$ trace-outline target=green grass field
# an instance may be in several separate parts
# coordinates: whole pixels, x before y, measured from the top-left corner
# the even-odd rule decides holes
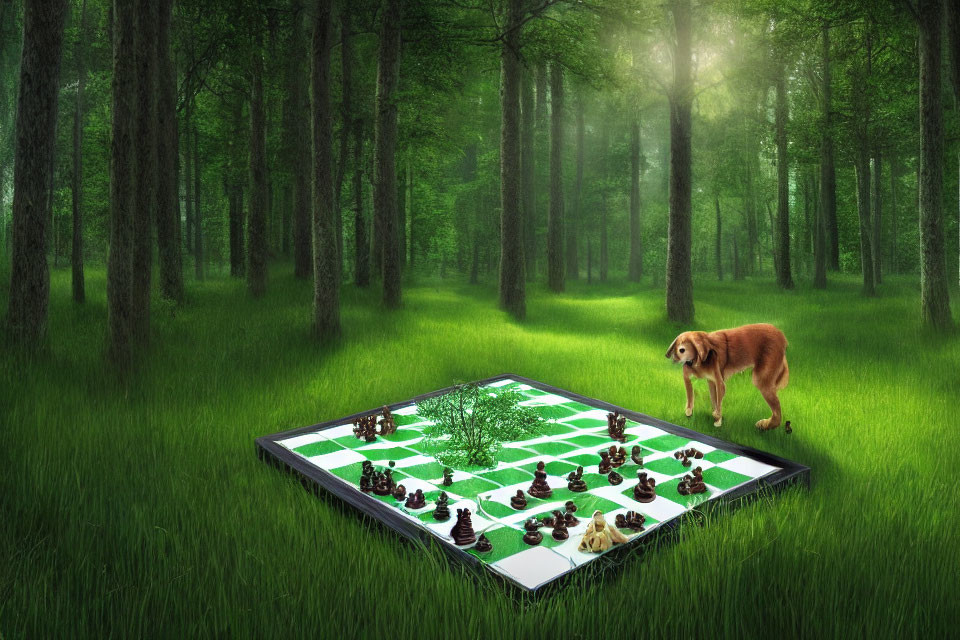
[[[955,634],[960,613],[960,501],[955,474],[960,470],[960,337],[929,337],[918,329],[918,285],[907,278],[883,285],[881,298],[863,299],[856,276],[833,282],[829,291],[778,292],[771,282],[715,283],[703,278],[696,283],[697,328],[712,329],[759,321],[777,323],[789,338],[790,385],[780,396],[794,432],[758,433],[752,425],[769,411],[745,374],[729,382],[721,437],[810,465],[813,485],[708,517],[704,527],[688,525],[671,545],[630,559],[602,579],[580,578],[538,603],[512,599],[496,584],[448,563],[438,550],[422,548],[328,500],[318,499],[255,458],[253,438],[368,409],[463,381],[512,372],[713,434],[706,384],[698,384],[695,416],[684,418],[681,374],[662,355],[680,328],[665,322],[660,289],[572,283],[561,297],[530,286],[527,322],[518,325],[497,309],[495,289],[453,284],[409,287],[401,312],[382,311],[376,291],[343,290],[343,342],[322,351],[309,340],[312,283],[294,281],[285,265],[273,269],[266,299],[251,301],[242,282],[218,279],[190,287],[184,309],[154,303],[154,343],[130,383],[115,379],[103,364],[105,325],[104,271],[88,270],[88,304],[77,308],[69,300],[69,270],[53,272],[48,351],[30,362],[0,355],[0,501],[0,637],[255,637],[384,638],[737,636],[938,637]]]

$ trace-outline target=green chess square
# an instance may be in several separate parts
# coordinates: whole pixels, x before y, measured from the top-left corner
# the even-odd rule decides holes
[[[529,448],[533,450],[538,454],[545,456],[557,456],[579,449],[576,446],[562,441],[548,441],[529,445]]]
[[[670,456],[645,463],[643,468],[666,476],[681,476],[691,472],[697,465],[697,460],[690,458],[690,467],[684,467],[679,460],[676,459],[672,456]]]
[[[488,515],[494,518],[509,518],[521,512],[512,508],[510,505],[495,500],[485,499],[479,501],[479,507],[478,512],[482,515]],[[525,513],[528,509],[523,510]]]
[[[393,442],[400,442],[423,438],[423,433],[414,428],[410,428],[406,429],[401,429],[391,434],[378,437],[386,441]]]
[[[312,457],[343,450],[342,446],[334,441],[324,439],[294,448],[293,451],[305,457]]]
[[[642,442],[642,446],[657,451],[664,452],[673,451],[685,446],[690,442],[689,438],[679,436],[671,434],[666,434]]]
[[[665,498],[690,509],[710,499],[711,493],[709,490],[703,493],[683,496],[678,493],[677,488],[681,479],[675,478],[656,485],[656,496]],[[626,494],[633,500],[632,486]]]
[[[522,482],[532,482],[533,478],[533,474],[518,468],[506,468],[499,470],[479,473],[478,476],[490,481],[495,482],[503,486],[508,486]]]
[[[407,415],[394,415],[394,422],[398,427],[403,426],[420,423],[425,421],[426,419],[422,417],[415,414],[411,414]]]
[[[471,548],[466,551],[486,563],[493,563],[532,547],[523,541],[524,530],[506,526],[489,529],[483,533],[491,543],[493,548],[489,553],[480,553]]]
[[[715,466],[703,471],[703,478],[705,483],[723,490],[727,490],[737,486],[751,479],[750,477],[724,468]]]
[[[564,458],[561,460],[575,464],[579,466],[583,466],[585,470],[589,468],[597,468],[600,461],[599,455],[591,453],[592,454],[580,454],[573,456]]]
[[[578,448],[588,448],[600,450],[606,446],[607,447],[614,442],[611,438],[605,436],[592,434],[587,433],[563,440],[576,446]]]
[[[334,441],[344,448],[355,449],[375,443],[369,443],[352,435],[337,437]]]
[[[403,447],[391,447],[393,448],[365,449],[361,449],[357,451],[372,461],[379,461],[400,460],[409,457],[420,455],[418,452],[412,449]]]
[[[568,462],[559,460],[553,460],[549,462],[545,461],[545,471],[548,475],[561,476],[565,476],[571,472],[576,470],[577,466]],[[537,466],[537,462],[531,462],[521,468],[533,474]]]
[[[562,404],[554,405],[536,406],[532,407],[545,419],[551,420],[562,420],[573,416],[581,412],[570,409]]]
[[[430,462],[422,464],[406,467],[402,469],[405,474],[418,479],[426,481],[437,480],[442,478],[444,466],[435,462]]]
[[[704,455],[704,459],[715,464],[717,464],[736,458],[736,455],[719,449],[717,449]]]
[[[496,460],[506,463],[513,463],[528,459],[537,455],[537,453],[528,449],[509,447],[504,447],[499,450],[495,456]]]
[[[601,427],[606,427],[607,423],[605,419],[586,417],[582,418],[578,418],[564,421],[564,424],[571,425],[580,429],[593,429]]]
[[[444,488],[447,492],[469,499],[475,499],[479,494],[501,488],[498,484],[493,483],[478,477],[473,477],[454,482],[448,487]]]

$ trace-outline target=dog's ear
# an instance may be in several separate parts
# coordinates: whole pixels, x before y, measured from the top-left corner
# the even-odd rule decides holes
[[[690,340],[697,354],[697,364],[703,364],[709,357],[710,352],[715,350],[715,348],[705,332],[692,332],[690,335]]]
[[[665,355],[668,358],[673,358],[674,354],[677,344],[681,336],[679,334],[672,343],[668,349]]]

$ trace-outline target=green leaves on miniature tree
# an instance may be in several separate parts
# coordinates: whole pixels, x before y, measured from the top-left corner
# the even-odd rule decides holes
[[[458,387],[452,392],[418,403],[417,414],[432,421],[434,425],[427,429],[425,442],[438,460],[444,464],[452,466],[475,465],[488,466],[494,464],[503,442],[528,439],[541,433],[546,421],[533,409],[519,406],[522,396],[514,391],[500,391],[493,393],[470,383]]]

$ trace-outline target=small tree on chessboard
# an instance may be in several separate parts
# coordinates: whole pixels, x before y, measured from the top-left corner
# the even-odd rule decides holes
[[[496,455],[504,442],[524,440],[539,435],[546,421],[532,408],[519,406],[523,396],[514,391],[497,391],[492,396],[489,389],[481,389],[474,384],[458,386],[453,392],[418,402],[417,414],[434,422],[433,426],[427,428],[425,443],[433,450],[435,457],[443,463],[456,467],[464,465],[490,465],[496,462]]]

